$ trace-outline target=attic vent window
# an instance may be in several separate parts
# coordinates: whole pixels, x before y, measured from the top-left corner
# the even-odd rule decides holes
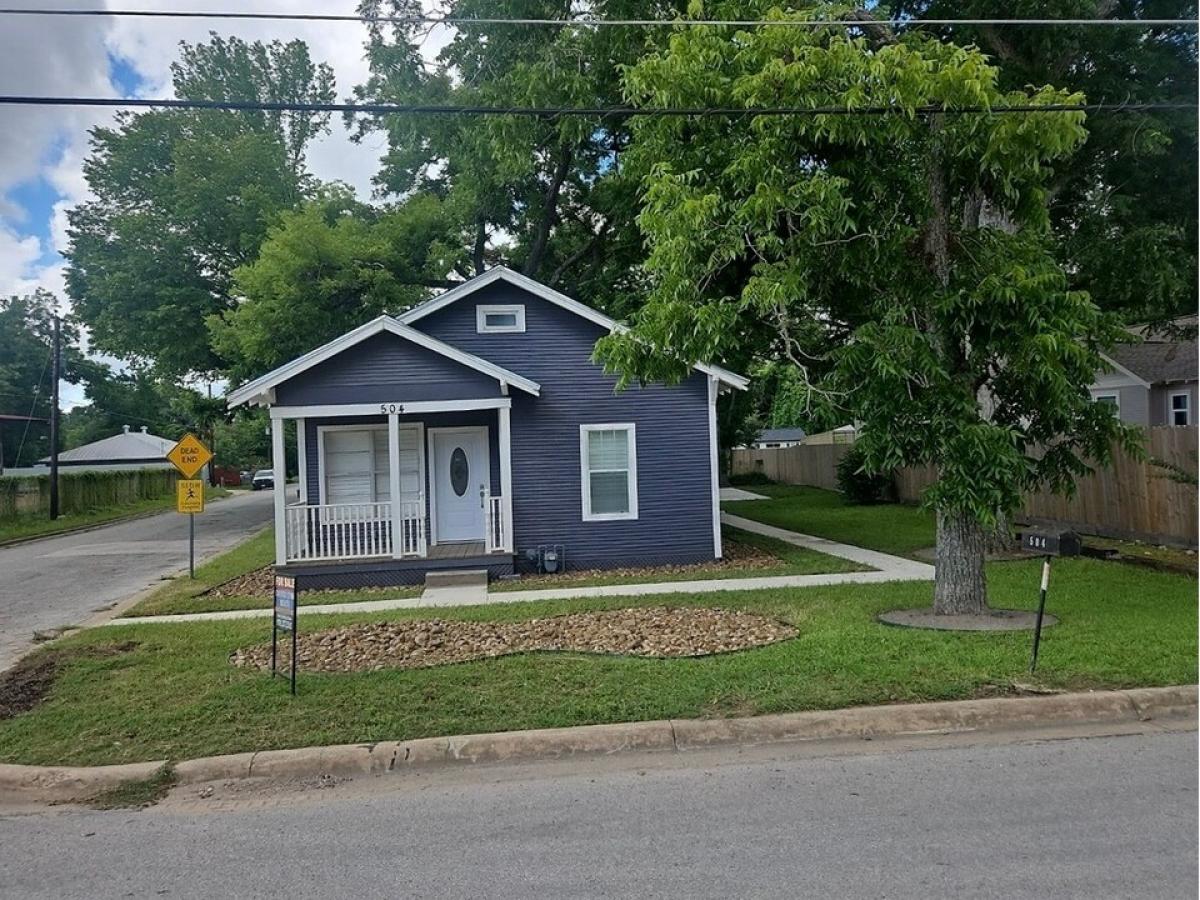
[[[525,333],[525,309],[523,305],[480,305],[476,307],[477,313],[477,333]]]

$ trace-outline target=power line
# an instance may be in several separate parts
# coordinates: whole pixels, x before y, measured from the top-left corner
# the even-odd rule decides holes
[[[891,18],[864,20],[840,19],[785,20],[781,19],[738,20],[654,19],[613,19],[581,18],[577,19],[432,16],[363,16],[347,14],[246,12],[242,11],[209,11],[0,8],[0,14],[66,17],[102,17],[334,22],[462,27],[466,26],[497,25],[573,28],[582,29],[598,27],[691,27],[720,26],[750,28],[771,27],[863,27],[869,25],[884,25],[896,28],[921,26],[1038,27],[1138,27],[1145,28],[1176,27],[1197,28],[1196,20],[1156,18],[1145,19],[1069,18],[1016,19],[998,18],[957,19],[949,18]]]
[[[776,107],[635,107],[631,106],[557,107],[422,105],[375,103],[227,100],[196,100],[159,98],[39,96],[0,95],[0,105],[188,109],[239,111],[359,113],[377,115],[401,114],[414,115],[440,115],[556,117],[613,117],[792,116],[809,115],[854,116],[864,115],[995,114],[1056,112],[1135,112],[1197,109],[1196,101],[1141,102],[986,106],[949,107],[930,105],[909,109],[899,106],[881,105],[850,108],[833,106],[813,107],[794,106]]]

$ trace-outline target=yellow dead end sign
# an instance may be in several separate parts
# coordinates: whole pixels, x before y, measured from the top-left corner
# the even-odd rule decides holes
[[[212,459],[213,455],[209,450],[194,434],[188,433],[167,453],[166,457],[182,473],[185,478],[191,479]]]
[[[202,480],[178,480],[177,485],[177,512],[194,514],[204,512],[204,484]]]

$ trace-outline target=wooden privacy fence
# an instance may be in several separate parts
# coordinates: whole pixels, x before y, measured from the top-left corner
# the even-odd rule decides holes
[[[1110,466],[1078,479],[1074,496],[1068,497],[1044,491],[1027,494],[1017,520],[1038,523],[1051,523],[1085,533],[1195,547],[1197,543],[1197,443],[1199,427],[1156,426],[1146,430],[1147,459],[1141,462],[1119,451]],[[837,489],[836,465],[848,448],[844,445],[804,446],[766,450],[733,450],[732,473],[760,472],[779,482]],[[903,502],[916,503],[936,476],[928,467],[907,467],[895,472],[896,495]]]
[[[61,514],[80,513],[95,509],[130,505],[140,500],[155,499],[173,495],[178,474],[175,469],[100,470],[76,472],[59,469],[59,501]],[[0,519],[26,515],[49,515],[49,475],[0,477]]]
[[[760,473],[774,481],[790,484],[806,485],[837,491],[837,465],[853,444],[815,444],[769,449],[734,449],[732,453],[731,474]]]

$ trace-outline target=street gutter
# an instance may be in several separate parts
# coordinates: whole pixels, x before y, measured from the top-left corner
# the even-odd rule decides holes
[[[250,752],[177,762],[173,768],[178,786],[224,780],[343,776],[383,776],[394,773],[484,763],[536,762],[637,752],[685,753],[690,751],[783,743],[860,740],[888,737],[973,734],[1056,725],[1147,723],[1166,719],[1195,728],[1197,709],[1196,685],[1114,691],[866,707],[730,719],[674,720],[610,724]],[[65,767],[0,764],[0,797],[34,803],[58,803],[84,800],[129,781],[149,778],[168,761],[159,760],[115,766]]]

